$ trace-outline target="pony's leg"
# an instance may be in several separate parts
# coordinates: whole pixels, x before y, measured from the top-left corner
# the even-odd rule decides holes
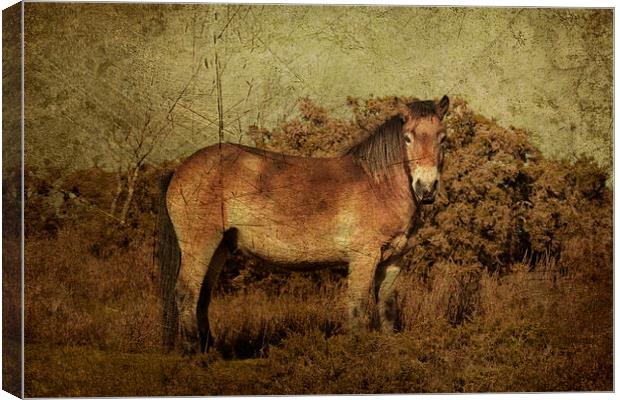
[[[374,280],[377,262],[377,258],[371,257],[364,257],[349,262],[349,270],[347,280],[347,302],[349,321],[349,327],[352,333],[355,333],[366,328],[369,306]]]
[[[206,241],[202,240],[200,241],[194,240],[190,243],[180,243],[181,251],[181,263],[175,291],[175,296],[179,313],[179,325],[182,341],[183,349],[186,354],[192,354],[196,353],[200,350],[201,337],[198,325],[198,306],[202,287],[208,272],[211,261],[221,242],[221,234],[220,237]],[[202,312],[206,311],[201,309]]]
[[[209,264],[206,275],[200,294],[196,310],[196,314],[200,337],[200,348],[201,352],[208,351],[210,347],[214,345],[214,338],[211,332],[208,313],[208,309],[211,301],[211,297],[229,253],[226,245],[223,240],[217,248],[212,257]]]
[[[401,270],[401,266],[395,263],[391,263],[382,268],[380,278],[380,282],[378,282],[377,301],[377,305],[379,316],[380,329],[385,333],[390,333],[394,331],[395,315],[389,312],[389,302],[392,298],[394,293],[395,282],[399,275]]]

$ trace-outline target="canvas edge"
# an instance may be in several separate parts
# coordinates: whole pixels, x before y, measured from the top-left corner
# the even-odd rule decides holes
[[[2,222],[2,300],[2,390],[18,397],[24,397],[23,370],[23,273],[22,267],[23,250],[23,136],[23,3],[19,2],[2,10],[2,130],[3,217]]]

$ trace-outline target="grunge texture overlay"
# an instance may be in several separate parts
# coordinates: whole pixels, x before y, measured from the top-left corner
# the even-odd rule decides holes
[[[345,113],[346,96],[410,95],[425,99],[446,94],[463,98],[483,114],[497,119],[504,126],[512,125],[528,130],[535,144],[549,157],[571,159],[584,152],[611,171],[612,158],[612,9],[560,9],[283,6],[96,4],[58,4],[30,3],[25,6],[27,162],[71,169],[89,166],[112,164],[105,141],[112,132],[141,124],[146,115],[162,119],[169,111],[176,125],[167,142],[151,156],[157,159],[180,158],[218,140],[214,56],[219,57],[227,141],[248,141],[244,133],[251,124],[270,127],[296,113],[298,99],[306,96]]]

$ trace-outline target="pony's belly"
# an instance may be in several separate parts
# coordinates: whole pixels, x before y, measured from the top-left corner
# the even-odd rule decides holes
[[[278,264],[286,264],[291,266],[300,265],[302,269],[313,264],[334,264],[346,262],[347,257],[345,249],[332,240],[325,240],[319,236],[306,236],[301,240],[292,233],[280,232],[276,229],[270,230],[239,229],[237,236],[237,248],[245,254]]]
[[[243,252],[271,262],[290,265],[334,263],[348,262],[355,256],[364,252],[370,242],[377,241],[370,235],[364,235],[357,213],[345,204],[333,205],[324,209],[317,207],[312,208],[308,204],[321,203],[315,199],[325,197],[320,194],[281,192],[275,192],[269,197],[260,195],[243,197],[234,201],[227,202],[225,209],[227,220],[226,227],[237,229],[237,247]],[[306,200],[314,195],[313,203]]]

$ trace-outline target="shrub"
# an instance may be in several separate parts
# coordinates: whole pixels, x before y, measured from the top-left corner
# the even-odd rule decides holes
[[[512,128],[506,129],[472,111],[464,101],[453,98],[450,112],[445,120],[448,136],[445,146],[445,164],[442,176],[442,186],[435,204],[421,207],[422,226],[414,236],[417,248],[406,256],[407,263],[425,277],[434,263],[449,261],[458,265],[475,265],[490,271],[505,271],[511,264],[527,258],[533,263],[542,257],[559,258],[571,249],[567,245],[572,238],[595,237],[590,250],[593,258],[599,258],[602,264],[608,264],[611,244],[611,194],[605,183],[608,175],[590,159],[582,156],[574,162],[546,160],[530,142],[525,131]],[[283,123],[270,131],[255,127],[250,130],[257,146],[289,153],[314,156],[340,154],[353,143],[359,140],[396,112],[396,101],[393,96],[362,101],[351,98],[347,100],[353,115],[352,119],[330,117],[328,112],[307,98],[300,102],[300,117]]]

